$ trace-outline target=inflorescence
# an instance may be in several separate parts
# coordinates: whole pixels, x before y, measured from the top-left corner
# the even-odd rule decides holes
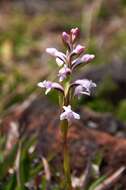
[[[93,60],[96,57],[92,54],[83,54],[85,51],[86,47],[79,44],[77,46],[76,42],[79,35],[79,29],[77,28],[72,28],[69,33],[65,32],[62,33],[62,39],[67,49],[66,53],[61,52],[59,51],[55,48],[47,48],[46,51],[49,54],[54,57],[59,68],[59,71],[57,75],[59,79],[59,83],[44,80],[43,82],[38,82],[38,86],[42,88],[45,88],[45,94],[47,95],[52,89],[56,89],[57,90],[63,95],[64,99],[62,106],[62,111],[60,115],[60,120],[65,120],[65,119],[69,122],[70,122],[74,119],[80,119],[80,115],[72,111],[70,103],[71,103],[70,99],[76,96],[79,98],[83,95],[88,95],[88,97],[91,93],[92,88],[96,87],[96,84],[90,80],[86,79],[79,79],[73,82],[71,82],[71,78],[73,73],[77,68],[77,67],[81,65],[85,65]]]

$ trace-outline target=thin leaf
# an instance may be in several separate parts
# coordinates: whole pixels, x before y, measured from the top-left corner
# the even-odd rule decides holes
[[[89,190],[93,190],[106,179],[106,176],[102,176],[99,178],[94,182],[93,182],[89,188]]]
[[[3,163],[0,163],[0,179],[3,179],[8,171],[8,169],[12,166],[13,166],[16,156],[18,148],[18,142],[17,145],[16,143],[10,153],[5,157],[7,158],[5,158]]]
[[[14,190],[16,186],[16,174],[14,173],[9,179],[8,183],[5,185],[4,190]]]

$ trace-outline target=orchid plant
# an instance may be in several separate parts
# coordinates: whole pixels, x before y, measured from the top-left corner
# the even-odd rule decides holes
[[[47,48],[46,51],[49,54],[54,57],[59,68],[59,71],[57,75],[59,79],[59,82],[53,82],[45,80],[42,82],[38,82],[38,86],[45,89],[45,93],[46,95],[53,89],[57,90],[59,93],[59,104],[61,109],[60,120],[60,127],[62,135],[63,145],[63,150],[64,164],[63,162],[65,181],[65,190],[72,190],[71,176],[70,169],[70,159],[68,147],[68,140],[67,136],[68,134],[68,130],[71,124],[75,119],[79,120],[80,119],[80,115],[72,110],[71,104],[73,99],[76,95],[79,99],[82,95],[88,95],[88,97],[91,93],[92,89],[96,87],[96,84],[90,80],[86,79],[79,79],[73,82],[72,80],[72,76],[75,70],[81,65],[85,65],[93,60],[96,57],[92,54],[83,54],[85,51],[86,47],[79,44],[76,44],[77,39],[79,36],[79,29],[77,28],[72,28],[69,33],[65,32],[62,33],[62,38],[63,42],[67,49],[65,54],[59,51],[55,48]]]

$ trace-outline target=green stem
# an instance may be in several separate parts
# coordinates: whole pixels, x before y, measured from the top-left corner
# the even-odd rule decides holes
[[[63,120],[62,122],[61,120],[61,126],[60,124],[61,129],[63,145],[63,164],[65,180],[65,184],[63,185],[65,185],[64,189],[67,190],[72,190],[71,175],[70,163],[70,159],[68,145],[68,140],[67,135],[68,137],[68,131],[69,125],[67,120]],[[64,85],[64,96],[61,98],[60,96],[59,103],[61,106],[62,104],[61,109],[62,109],[63,104],[64,106],[68,106],[70,102],[70,95],[69,90],[71,77],[69,76],[65,82]],[[70,65],[71,60],[69,59],[68,61]],[[68,56],[70,59],[69,55]]]
[[[65,190],[72,190],[71,179],[70,164],[70,159],[68,147],[67,137],[68,131],[68,122],[66,120],[62,120],[64,121],[61,121],[61,130],[62,134],[63,146],[63,165],[64,169],[65,181]]]

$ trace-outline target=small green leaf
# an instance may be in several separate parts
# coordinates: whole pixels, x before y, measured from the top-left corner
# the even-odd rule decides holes
[[[103,182],[106,178],[106,176],[102,176],[99,178],[94,182],[93,182],[89,188],[89,190],[95,190],[96,187]]]

